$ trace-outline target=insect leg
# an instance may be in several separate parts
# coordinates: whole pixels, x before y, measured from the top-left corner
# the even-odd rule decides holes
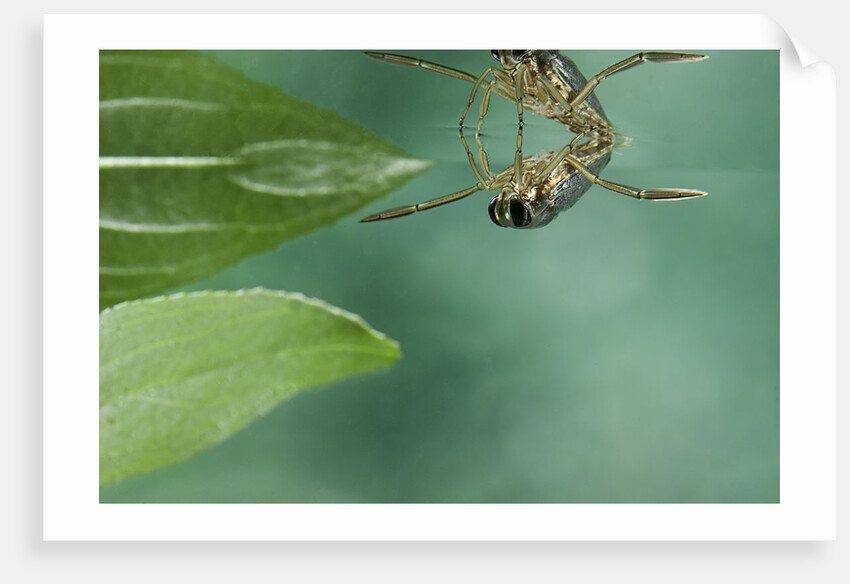
[[[509,183],[513,175],[513,168],[509,167],[492,177],[490,184],[486,184],[479,183],[472,187],[447,195],[433,199],[417,204],[398,207],[386,210],[363,218],[360,222],[371,222],[401,217],[447,204],[464,198],[474,193],[479,191],[499,189]]]
[[[473,103],[481,86],[484,82],[487,76],[488,75],[493,73],[493,68],[489,67],[474,81],[474,85],[469,97],[468,102],[463,111],[459,121],[461,128],[464,126],[464,122],[469,110]]]
[[[495,79],[488,84],[482,97],[479,119],[476,128],[475,138],[478,149],[479,157],[479,161],[483,172],[489,180],[492,180],[492,173],[489,167],[487,155],[481,140],[481,129],[484,118],[488,111],[493,88],[496,82]],[[462,131],[461,127],[461,136],[463,136]]]
[[[567,124],[571,130],[583,135],[589,135],[595,133],[601,129],[604,134],[607,127],[600,128],[600,127],[593,125],[581,116],[577,115],[573,112],[573,107],[562,91],[555,87],[549,79],[545,76],[541,74],[535,81],[537,88],[538,94],[546,96],[561,106],[561,107],[568,117]]]
[[[480,129],[489,105],[490,95],[496,82],[493,68],[491,67],[484,71],[475,82],[467,103],[460,118],[459,125],[459,129],[460,137],[466,151],[469,163],[479,182],[485,185],[489,184],[493,178],[486,160],[486,154],[480,141]],[[479,147],[479,155],[482,162],[483,173],[478,167],[463,132],[464,128],[464,122],[470,108],[474,101],[481,86],[490,74],[494,74],[494,79],[490,80],[485,88],[479,112],[479,118],[476,128],[476,140]]]
[[[489,111],[490,99],[494,93],[510,101],[516,102],[516,84],[513,78],[509,74],[502,70],[493,68],[491,71],[493,75],[493,79],[489,82],[482,97],[479,119],[476,128],[476,133],[475,137],[479,152],[479,159],[483,173],[487,176],[489,180],[494,180],[490,169],[487,154],[481,140],[481,131],[484,119]],[[522,118],[521,112],[518,118]]]
[[[473,83],[475,83],[477,78],[475,76],[460,70],[417,58],[397,54],[380,52],[367,52],[365,54],[373,58],[401,65],[410,66],[416,66],[431,71]]]
[[[572,105],[566,98],[562,92],[557,89],[545,75],[539,75],[536,80],[538,92],[549,97],[556,102],[569,114],[572,110]]]
[[[523,158],[522,153],[523,129],[524,124],[523,117],[523,103],[526,67],[523,65],[518,65],[516,69],[514,83],[518,122],[518,126],[514,167],[514,180],[517,186],[517,189],[521,191],[523,187],[522,162]]]
[[[547,165],[538,172],[539,177],[542,178],[549,176],[563,161],[570,154],[577,143],[587,135],[583,133],[575,136],[572,141],[561,149],[547,164]]]
[[[674,189],[664,188],[644,190],[629,186],[605,180],[599,177],[573,156],[567,155],[565,158],[575,169],[591,182],[609,190],[635,198],[640,199],[663,200],[681,200],[703,196],[707,194],[706,192],[689,189]]]
[[[481,190],[485,190],[485,186],[479,183],[478,185],[447,195],[442,196],[431,200],[416,204],[398,207],[386,210],[363,218],[360,222],[370,222],[401,217],[450,203],[461,199]]]
[[[594,90],[602,80],[614,74],[646,62],[656,62],[667,63],[701,61],[709,57],[700,54],[677,52],[642,52],[632,56],[609,67],[589,80],[572,101],[571,104],[573,108],[584,101]]]
[[[483,163],[484,173],[478,168],[474,157],[463,132],[463,126],[460,126],[459,131],[459,135],[467,155],[468,161],[480,184],[485,185],[489,184],[493,180],[489,170],[489,164]],[[479,149],[479,153],[483,153],[483,146]]]

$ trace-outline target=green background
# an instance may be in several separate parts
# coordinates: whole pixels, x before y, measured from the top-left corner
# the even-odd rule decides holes
[[[388,369],[309,391],[292,399],[229,440],[190,461],[101,489],[101,502],[355,502],[770,503],[779,501],[779,52],[713,50],[708,61],[673,65],[647,64],[608,78],[596,91],[611,121],[632,142],[614,153],[603,177],[642,188],[683,187],[709,191],[708,198],[672,203],[637,201],[594,186],[575,207],[541,230],[522,231],[497,228],[487,217],[488,193],[403,219],[362,225],[355,215],[183,289],[236,289],[257,286],[303,292],[353,312],[401,343],[404,358]],[[215,52],[224,62],[291,95],[334,110],[436,166],[363,212],[425,200],[470,186],[475,182],[457,135],[457,121],[472,87],[468,83],[420,70],[379,62],[356,52]],[[516,130],[515,106],[494,96],[485,125],[485,143],[494,171],[511,164]],[[572,136],[556,123],[526,115],[526,154],[557,149]],[[487,51],[425,51],[408,53],[478,74],[494,62]],[[625,51],[565,51],[588,77],[632,53]]]

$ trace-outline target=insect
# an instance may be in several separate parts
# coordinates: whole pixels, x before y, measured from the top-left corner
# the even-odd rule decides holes
[[[500,67],[489,67],[478,77],[454,68],[398,54],[369,52],[370,57],[398,64],[418,67],[470,82],[474,85],[459,121],[461,139],[477,181],[473,187],[421,203],[394,208],[365,217],[363,223],[400,217],[457,201],[479,191],[500,191],[487,206],[491,220],[501,227],[530,228],[546,225],[561,211],[570,208],[593,184],[637,199],[680,200],[704,196],[706,192],[690,189],[640,189],[601,179],[599,174],[609,161],[611,152],[621,142],[594,92],[601,81],[614,74],[647,62],[689,62],[707,59],[704,55],[676,52],[642,52],[620,61],[587,80],[572,60],[556,51],[533,51],[501,50],[492,52]],[[492,174],[480,137],[481,129],[493,93],[516,103],[518,125],[514,163],[497,174]],[[577,136],[559,152],[523,157],[522,148],[525,109],[561,123]],[[466,118],[480,91],[482,95],[475,135],[479,157],[477,163],[463,132]]]

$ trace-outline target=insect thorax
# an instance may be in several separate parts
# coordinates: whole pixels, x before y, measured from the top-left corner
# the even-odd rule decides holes
[[[524,106],[537,114],[557,121],[569,127],[572,132],[577,133],[587,132],[589,128],[594,128],[590,135],[609,138],[613,141],[614,130],[599,101],[593,93],[573,109],[568,109],[560,102],[543,93],[535,82],[527,86],[529,91],[523,102]],[[533,70],[532,76],[544,76],[564,97],[566,102],[572,102],[588,81],[572,60],[556,51],[533,51],[533,58],[529,60],[529,65]]]

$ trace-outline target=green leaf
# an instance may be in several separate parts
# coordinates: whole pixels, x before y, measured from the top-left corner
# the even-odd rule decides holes
[[[410,158],[394,146],[332,112],[304,103],[268,86],[250,80],[207,55],[185,51],[101,51],[100,58],[100,292],[101,308],[126,300],[160,292],[209,275],[249,255],[275,248],[283,241],[331,223],[393,190],[429,166],[426,162]]]
[[[360,317],[298,294],[255,289],[236,292],[196,292],[125,302],[100,313],[100,482],[107,483],[182,461],[228,437],[281,402],[310,387],[392,364],[401,356],[397,343],[367,326]]]

